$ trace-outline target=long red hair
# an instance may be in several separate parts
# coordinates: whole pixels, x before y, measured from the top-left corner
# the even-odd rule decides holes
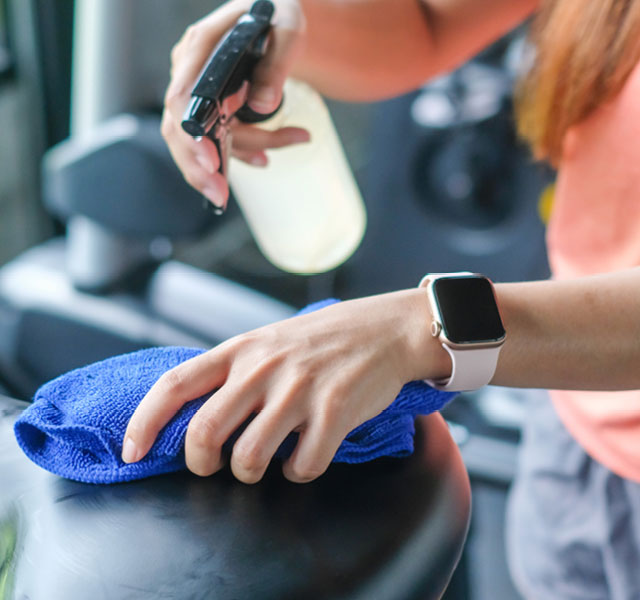
[[[542,0],[540,10],[531,27],[531,36],[535,49],[534,63],[517,90],[516,112],[519,132],[530,144],[537,159],[546,159],[557,165],[561,157],[563,140],[568,129],[588,116],[597,107],[617,94],[640,59],[640,0]]]

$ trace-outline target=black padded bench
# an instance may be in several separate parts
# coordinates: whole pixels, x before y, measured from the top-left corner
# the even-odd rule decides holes
[[[423,600],[440,598],[460,556],[467,532],[470,510],[470,487],[462,459],[442,417],[434,415],[417,420],[416,452],[409,459],[382,459],[361,466],[334,465],[314,483],[299,485],[286,481],[275,464],[260,483],[250,486],[238,482],[226,471],[204,480],[186,472],[110,486],[76,483],[50,474],[33,465],[20,451],[13,436],[12,423],[28,404],[0,396],[0,597],[4,600],[323,600]]]

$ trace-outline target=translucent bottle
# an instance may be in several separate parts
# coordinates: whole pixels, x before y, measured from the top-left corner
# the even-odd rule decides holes
[[[259,127],[272,130],[287,126],[302,126],[310,132],[311,142],[266,151],[270,162],[266,167],[255,167],[235,159],[230,160],[228,175],[231,188],[261,251],[274,265],[288,272],[303,274],[320,273],[336,267],[349,258],[359,245],[366,227],[366,213],[363,201],[327,108],[320,95],[308,85],[291,79],[285,83],[283,105],[273,117],[259,124]]]

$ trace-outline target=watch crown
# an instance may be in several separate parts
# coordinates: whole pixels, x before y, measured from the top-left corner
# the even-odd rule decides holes
[[[431,333],[433,337],[437,337],[440,333],[442,328],[440,323],[439,322],[434,320],[431,324]]]

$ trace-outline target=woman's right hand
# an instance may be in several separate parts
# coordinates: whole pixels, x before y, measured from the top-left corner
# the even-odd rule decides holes
[[[214,143],[204,136],[199,142],[182,130],[181,121],[197,78],[214,47],[242,14],[248,11],[252,3],[248,0],[232,0],[188,28],[171,52],[171,79],[166,93],[162,123],[162,133],[173,157],[187,182],[215,205],[221,207],[225,205],[228,195],[227,181],[219,171],[220,159]],[[266,54],[256,67],[248,101],[250,108],[265,114],[275,111],[281,101],[284,82],[302,48],[305,26],[305,19],[298,0],[274,0],[276,9]],[[252,165],[263,166],[267,164],[265,149],[309,141],[309,133],[302,128],[288,127],[273,131],[267,131],[233,120],[231,154]]]

